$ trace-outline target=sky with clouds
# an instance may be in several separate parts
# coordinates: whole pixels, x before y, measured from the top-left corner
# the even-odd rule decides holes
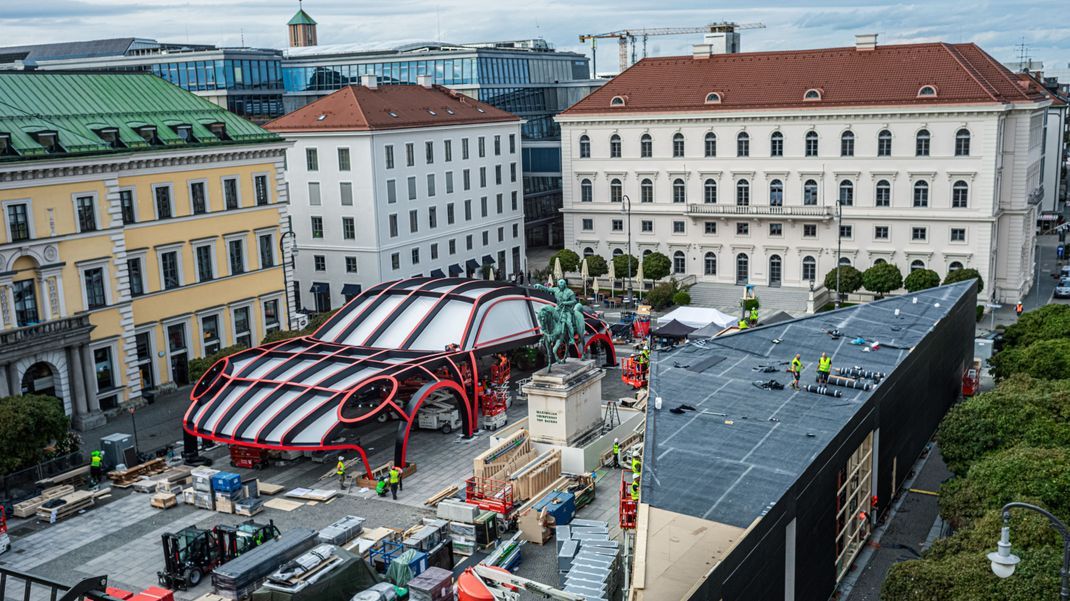
[[[559,49],[590,52],[577,41],[577,34],[645,27],[697,26],[716,21],[763,22],[768,28],[742,32],[744,51],[826,47],[852,45],[854,33],[878,33],[881,43],[920,41],[976,42],[1001,62],[1018,61],[1022,42],[1030,59],[1043,61],[1046,71],[1070,76],[1070,11],[1065,0],[997,1],[930,0],[915,2],[823,0],[816,2],[781,0],[723,0],[715,5],[707,0],[590,0],[583,2],[552,0],[396,0],[380,3],[351,0],[305,0],[304,7],[319,23],[319,43],[371,43],[418,39],[462,42],[542,37]],[[233,46],[286,47],[287,41],[285,23],[297,9],[298,0],[1,0],[0,27],[5,45],[132,36]],[[649,38],[649,55],[685,54],[698,35]],[[599,48],[600,72],[616,65],[616,45],[608,42]]]

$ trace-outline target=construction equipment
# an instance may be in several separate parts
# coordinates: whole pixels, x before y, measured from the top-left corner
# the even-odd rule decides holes
[[[440,430],[444,434],[449,434],[455,429],[460,428],[462,424],[459,410],[455,405],[447,401],[426,401],[418,414],[418,427],[422,429]]]
[[[637,354],[629,357],[624,360],[622,367],[622,373],[621,377],[623,382],[629,385],[634,389],[639,389],[646,388],[648,382],[649,362],[642,360],[641,355]]]
[[[6,509],[0,504],[0,555],[10,549],[11,544],[7,529],[6,514]]]
[[[962,379],[962,397],[968,397],[974,396],[979,390],[980,386],[981,360],[975,358],[972,364],[964,373]]]
[[[630,487],[633,478],[627,469],[621,472],[621,479],[619,489],[619,525],[622,530],[635,530],[637,519],[638,501],[632,498]]]
[[[654,36],[684,35],[693,34],[720,34],[733,35],[740,30],[765,28],[764,23],[748,23],[720,22],[698,27],[674,27],[627,29],[597,34],[579,34],[579,41],[584,44],[590,39],[592,50],[592,70],[597,78],[597,57],[596,49],[597,39],[618,39],[619,64],[621,73],[636,61],[636,39],[642,39],[642,58],[647,56],[647,38]]]
[[[469,601],[493,599],[499,601],[515,601],[521,598],[517,590],[523,590],[543,598],[561,601],[585,601],[586,597],[580,594],[565,592],[547,585],[512,574],[503,568],[480,564],[465,570],[457,580],[458,601]]]
[[[229,445],[230,459],[230,466],[248,469],[262,469],[268,465],[268,451],[265,449],[255,448],[242,445]]]
[[[164,554],[164,570],[158,572],[158,579],[161,586],[183,590],[197,586],[205,575],[218,566],[268,541],[278,537],[280,532],[273,522],[263,525],[250,520],[235,527],[219,525],[209,531],[191,526],[174,533],[166,533],[161,536]]]

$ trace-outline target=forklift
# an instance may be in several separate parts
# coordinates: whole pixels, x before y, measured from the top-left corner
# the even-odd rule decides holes
[[[265,525],[249,520],[235,527],[220,525],[209,531],[191,526],[174,533],[166,533],[161,536],[164,554],[164,570],[158,572],[158,579],[161,586],[172,589],[187,590],[198,585],[204,577],[216,567],[251,549],[279,536],[279,531],[272,521]]]

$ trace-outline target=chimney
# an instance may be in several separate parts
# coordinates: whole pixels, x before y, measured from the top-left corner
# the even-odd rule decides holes
[[[878,34],[874,33],[870,34],[855,34],[856,46],[856,51],[871,51],[876,49]]]
[[[366,74],[361,76],[361,85],[370,89],[377,89],[377,76],[373,74]]]
[[[430,89],[432,86],[432,77],[429,75],[419,75],[417,78],[417,84],[422,87]]]
[[[712,48],[711,44],[706,43],[702,44],[695,44],[692,46],[693,50],[693,59],[706,59],[710,57],[712,53]]]

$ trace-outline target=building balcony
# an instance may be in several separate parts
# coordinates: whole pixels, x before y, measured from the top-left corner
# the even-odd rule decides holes
[[[693,217],[711,216],[718,217],[767,217],[812,220],[827,220],[833,217],[833,207],[823,206],[795,206],[739,205],[703,204],[688,204],[687,213]]]
[[[1032,190],[1027,197],[1028,205],[1034,205],[1040,203],[1044,196],[1044,188],[1043,184],[1042,184]]]
[[[56,350],[74,344],[83,344],[89,341],[91,330],[95,327],[90,323],[88,315],[78,315],[47,321],[23,327],[0,331],[0,362],[5,362],[5,358],[45,348]]]

